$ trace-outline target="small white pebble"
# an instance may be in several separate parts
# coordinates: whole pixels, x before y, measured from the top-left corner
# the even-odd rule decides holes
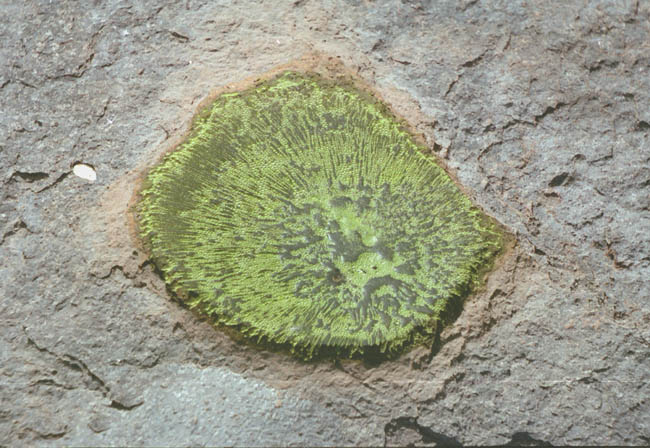
[[[93,182],[96,180],[96,173],[95,169],[91,166],[83,163],[78,163],[73,166],[73,173],[77,176],[88,181]]]

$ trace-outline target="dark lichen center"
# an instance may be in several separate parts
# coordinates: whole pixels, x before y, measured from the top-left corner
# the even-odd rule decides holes
[[[358,185],[351,186],[346,184],[324,185],[320,191],[313,187],[308,194],[293,194],[291,199],[286,198],[283,206],[278,209],[281,233],[283,243],[278,245],[278,253],[283,265],[275,278],[280,287],[292,288],[296,297],[308,300],[326,301],[327,306],[345,309],[352,320],[373,326],[379,319],[385,326],[400,325],[392,315],[408,309],[424,309],[423,304],[418,304],[418,297],[428,297],[431,306],[436,296],[434,286],[427,286],[427,272],[417,272],[420,268],[414,246],[428,244],[423,232],[410,232],[407,227],[391,228],[394,214],[409,213],[412,219],[417,213],[417,201],[402,194],[392,193],[390,185],[385,184],[378,188],[370,188],[361,180]],[[429,216],[420,216],[423,221],[434,222]]]

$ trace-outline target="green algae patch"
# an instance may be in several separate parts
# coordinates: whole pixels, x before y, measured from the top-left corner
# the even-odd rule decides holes
[[[147,175],[138,208],[140,233],[168,287],[188,304],[247,337],[266,344],[284,346],[303,359],[319,355],[351,356],[368,353],[394,354],[411,345],[430,339],[440,318],[478,284],[480,275],[504,246],[501,228],[471,203],[445,171],[434,162],[379,100],[348,85],[338,85],[314,75],[287,72],[242,92],[223,94],[198,114],[188,138]]]

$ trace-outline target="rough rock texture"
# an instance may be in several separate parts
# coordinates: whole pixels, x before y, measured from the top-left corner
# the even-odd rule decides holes
[[[638,0],[561,2],[493,0],[399,1],[98,1],[82,6],[74,1],[1,1],[0,13],[0,297],[0,445],[49,444],[373,445],[422,444],[650,444],[650,437],[650,105],[650,3]],[[213,88],[242,80],[315,50],[339,59],[374,86],[423,136],[479,204],[516,233],[518,243],[482,292],[469,299],[461,316],[443,332],[433,351],[417,349],[394,361],[371,365],[353,361],[310,364],[238,344],[171,299],[129,233],[128,206],[139,174],[183,134],[197,105]],[[71,173],[76,161],[95,166],[98,181],[91,183]]]

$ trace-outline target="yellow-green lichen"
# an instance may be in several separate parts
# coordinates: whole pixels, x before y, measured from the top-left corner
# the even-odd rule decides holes
[[[459,300],[478,282],[478,274],[501,249],[502,237],[498,227],[478,210],[434,161],[422,153],[414,139],[379,102],[351,87],[336,85],[314,76],[290,72],[243,92],[220,96],[198,116],[188,139],[148,174],[139,209],[141,234],[167,284],[188,303],[247,336],[275,344],[287,345],[302,358],[328,352],[343,356],[371,351],[392,353],[427,336],[450,302]]]

